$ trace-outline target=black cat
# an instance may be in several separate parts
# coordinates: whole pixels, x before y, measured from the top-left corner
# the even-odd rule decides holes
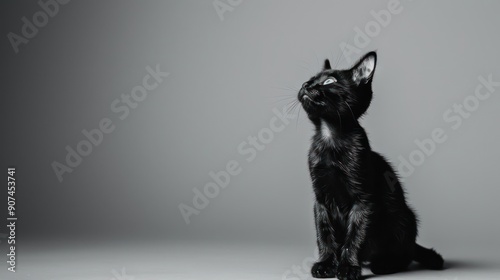
[[[424,248],[416,243],[417,231],[417,218],[406,202],[404,191],[393,169],[383,156],[371,150],[367,136],[357,120],[368,110],[372,97],[372,81],[377,60],[376,52],[369,52],[349,70],[332,70],[329,60],[325,60],[324,69],[302,85],[298,98],[311,121],[315,126],[315,133],[309,153],[309,168],[316,200],[314,212],[320,258],[313,266],[311,272],[314,277],[319,278],[337,277],[341,279],[354,280],[361,278],[361,264],[369,261],[369,267],[374,274],[388,274],[405,270],[414,259],[427,269],[443,269],[443,258],[433,250]]]

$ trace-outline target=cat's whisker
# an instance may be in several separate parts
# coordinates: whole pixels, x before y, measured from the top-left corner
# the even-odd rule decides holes
[[[269,98],[278,97],[295,97],[295,95],[289,94],[284,94],[280,95],[277,95],[269,96]]]
[[[351,112],[352,116],[354,121],[356,122],[356,119],[352,110],[348,103],[345,101],[344,102],[348,107]]]
[[[272,102],[273,105],[278,106],[278,105],[283,103],[284,102],[288,102],[288,100],[280,100]],[[284,106],[289,106],[290,103],[289,103]]]
[[[343,53],[341,51],[337,57],[335,64],[335,68],[339,68],[340,62],[342,62],[345,57]]]
[[[300,61],[298,61],[302,63],[297,66],[299,66],[305,68],[309,72],[314,73],[315,71],[315,67],[314,69],[312,64],[311,66],[311,62],[312,61],[303,59]]]
[[[294,101],[288,105],[286,111],[287,114],[290,113],[290,112],[295,105],[295,101]]]
[[[297,98],[295,97],[277,97],[276,100],[272,100],[275,102],[273,103],[277,103],[285,101],[292,101],[290,100]]]
[[[310,67],[300,64],[298,64],[299,67],[309,72],[313,72],[313,71]]]
[[[296,129],[298,124],[298,119],[300,116],[300,111],[301,107],[302,107],[300,102],[299,101],[295,107],[294,111],[292,113],[296,118]],[[295,111],[297,111],[297,115],[295,115]]]
[[[318,68],[322,67],[322,63],[321,63],[319,58],[315,50],[314,53],[314,54],[316,58],[316,63],[317,61]]]
[[[297,130],[298,124],[298,120],[300,116],[300,110],[301,106],[295,106],[294,111],[293,109],[292,115],[294,116],[295,120],[295,127]],[[297,111],[297,114],[294,113]]]
[[[299,102],[298,100],[295,100],[291,102],[289,106],[286,110],[286,112],[288,115]]]
[[[298,107],[299,109],[300,107],[299,102],[296,102],[291,112],[293,115]]]
[[[340,127],[341,132],[342,130],[342,126],[341,117],[339,112],[337,109],[337,113],[339,117]]]
[[[292,86],[274,86],[273,88],[282,90],[291,91],[298,92],[300,89],[297,88]]]
[[[275,99],[279,100],[284,99],[292,99],[297,97],[295,96],[291,96],[292,95],[288,96],[272,96],[266,97],[270,99]]]

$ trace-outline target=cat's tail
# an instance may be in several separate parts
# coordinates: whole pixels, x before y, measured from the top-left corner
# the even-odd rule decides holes
[[[437,253],[434,249],[428,249],[423,247],[418,244],[416,244],[415,249],[415,255],[414,260],[419,263],[423,266],[428,269],[437,270],[443,269],[444,260],[443,259],[441,255]]]

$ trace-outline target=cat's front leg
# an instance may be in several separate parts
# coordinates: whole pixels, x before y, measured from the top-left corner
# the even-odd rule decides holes
[[[319,260],[312,266],[311,271],[312,276],[316,278],[332,278],[336,276],[339,257],[340,246],[335,239],[335,232],[330,219],[330,214],[325,206],[317,202],[316,203],[314,209],[314,213],[317,238],[317,243],[319,251]]]
[[[341,280],[357,280],[361,279],[361,270],[359,256],[359,252],[362,245],[365,241],[368,222],[371,211],[371,207],[366,204],[358,203],[353,206],[349,214],[347,232],[345,242],[341,249],[341,254],[337,274],[337,278]]]

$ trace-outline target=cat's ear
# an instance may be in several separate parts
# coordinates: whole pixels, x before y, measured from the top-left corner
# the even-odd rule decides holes
[[[330,70],[331,68],[331,67],[329,59],[325,59],[324,63],[323,70]]]
[[[359,60],[351,69],[352,77],[353,81],[357,84],[365,84],[371,82],[375,69],[376,65],[377,57],[376,53],[372,51],[368,53]]]

